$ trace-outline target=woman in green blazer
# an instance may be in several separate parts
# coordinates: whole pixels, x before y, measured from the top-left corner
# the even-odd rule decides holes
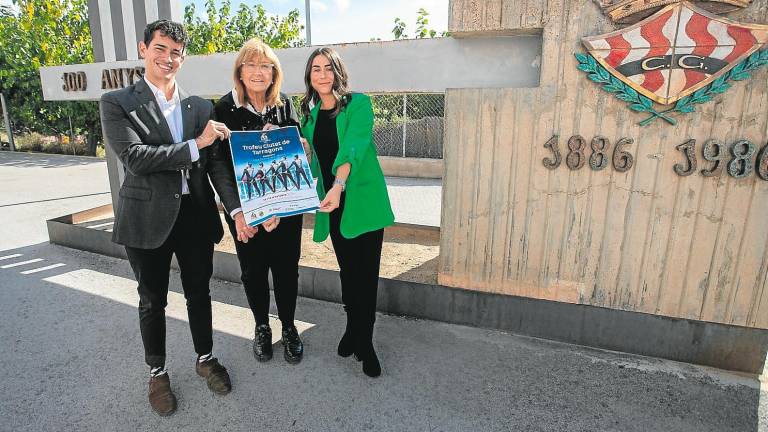
[[[380,262],[384,228],[394,222],[383,173],[378,161],[372,135],[374,118],[370,99],[367,95],[349,92],[347,70],[338,54],[330,48],[319,48],[311,54],[306,65],[305,76],[306,91],[301,105],[302,117],[302,133],[310,143],[314,156],[311,163],[312,173],[318,177],[317,190],[321,203],[315,220],[314,241],[322,242],[330,235],[339,266],[344,308],[347,314],[346,330],[338,345],[338,354],[344,358],[354,354],[363,364],[363,372],[373,378],[381,374],[381,367],[372,343]]]

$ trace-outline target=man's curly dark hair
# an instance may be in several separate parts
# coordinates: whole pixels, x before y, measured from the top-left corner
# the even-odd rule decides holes
[[[171,38],[175,42],[183,44],[183,50],[185,50],[189,42],[189,38],[182,24],[164,19],[155,21],[147,25],[144,31],[144,43],[148,47],[154,35],[155,31],[159,31],[163,35]]]

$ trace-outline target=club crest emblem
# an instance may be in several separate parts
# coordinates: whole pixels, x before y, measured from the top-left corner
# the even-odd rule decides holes
[[[260,137],[260,139],[262,143],[266,143],[269,142],[269,138],[267,134],[266,133],[262,133]]]
[[[752,72],[768,64],[768,25],[743,24],[715,15],[684,0],[664,7],[645,19],[619,31],[582,39],[589,54],[576,53],[579,69],[587,73],[589,78],[620,99],[629,103],[629,109],[651,115],[639,123],[644,126],[658,119],[662,119],[671,124],[676,125],[675,115],[695,112],[695,105],[710,101],[713,97],[726,91],[731,87],[730,81],[747,80]],[[664,106],[657,110],[655,103]]]

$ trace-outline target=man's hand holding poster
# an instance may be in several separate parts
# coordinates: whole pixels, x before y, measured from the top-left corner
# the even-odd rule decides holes
[[[236,181],[238,185],[241,205],[247,224],[254,226],[267,220],[274,215],[279,216],[287,216],[315,211],[318,207],[319,202],[314,180],[297,128],[293,126],[265,131],[256,131],[232,132],[230,142]]]

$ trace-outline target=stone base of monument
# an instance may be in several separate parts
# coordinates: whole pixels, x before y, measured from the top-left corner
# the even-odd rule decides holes
[[[759,329],[567,303],[488,293],[443,286],[436,283],[440,228],[403,224],[386,229],[378,303],[379,312],[505,331],[512,333],[593,347],[661,358],[755,374],[764,373],[768,348],[768,331]],[[111,242],[112,206],[108,205],[48,220],[47,225],[51,243],[119,258],[126,258],[124,248]],[[299,294],[304,297],[341,303],[338,270],[329,241],[319,244],[312,243],[310,237],[313,217],[305,215],[305,231],[299,275]],[[240,270],[229,233],[225,230],[225,238],[214,253],[214,278],[240,283]]]

